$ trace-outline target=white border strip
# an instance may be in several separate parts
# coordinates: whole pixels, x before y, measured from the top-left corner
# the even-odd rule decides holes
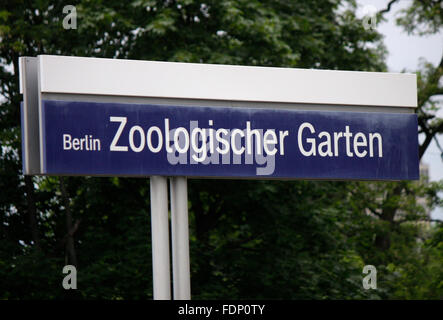
[[[38,117],[39,109],[38,76],[38,59],[34,57],[19,57],[20,73],[20,89],[23,94],[22,123],[23,154],[24,168],[24,174],[35,174],[40,172],[40,160],[39,156],[40,152],[39,127],[39,121]]]
[[[120,96],[239,101],[320,104],[377,106],[408,107],[417,107],[417,97],[416,74],[409,74],[301,69],[181,63],[76,57],[39,55],[40,89],[42,93],[82,94]]]

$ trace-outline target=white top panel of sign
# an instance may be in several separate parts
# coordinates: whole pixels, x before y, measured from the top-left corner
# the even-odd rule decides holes
[[[44,93],[81,94],[116,96],[147,97],[236,101],[292,103],[347,105],[404,107],[417,107],[417,95],[416,74],[409,74],[305,69],[205,64],[167,62],[95,58],[40,55],[39,62],[40,91]]]

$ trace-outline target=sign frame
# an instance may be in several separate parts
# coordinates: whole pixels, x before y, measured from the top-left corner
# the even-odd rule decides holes
[[[22,117],[23,121],[23,170],[25,174],[44,174],[43,127],[42,100],[60,100],[90,102],[117,103],[152,104],[158,105],[222,107],[320,111],[395,113],[415,113],[417,101],[416,74],[410,74],[284,68],[237,66],[148,61],[41,55],[37,57],[20,57],[20,91],[24,96]]]

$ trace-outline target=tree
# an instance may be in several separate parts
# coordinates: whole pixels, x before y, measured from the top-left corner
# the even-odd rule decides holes
[[[419,159],[421,159],[432,141],[439,134],[443,133],[443,119],[436,117],[436,111],[441,107],[441,102],[436,97],[443,94],[443,88],[441,81],[443,74],[443,55],[437,67],[425,62],[423,71],[417,71],[418,102],[417,115],[418,113],[419,134],[424,136],[423,142],[419,146]],[[398,214],[404,207],[403,201],[410,203],[415,200],[418,195],[416,186],[410,183],[403,182],[392,184],[393,183],[386,184],[382,193],[378,192],[368,199],[366,207],[377,217],[391,225],[398,223],[396,220]],[[406,9],[402,10],[402,16],[397,19],[397,23],[402,26],[410,33],[416,32],[420,34],[435,33],[439,31],[442,25],[443,11],[441,5],[442,1],[420,1],[416,0]],[[376,243],[379,248],[386,251],[390,245],[390,233],[388,228],[377,235]],[[441,184],[434,183],[426,187],[429,194],[437,194],[442,187]],[[394,4],[399,1],[394,0],[389,2],[387,8],[379,12],[379,17],[383,19],[383,15],[390,11]],[[415,214],[415,220],[428,219],[424,214],[420,216]],[[432,207],[440,202],[434,197],[429,206]],[[416,206],[408,211],[417,212]],[[368,198],[363,195],[363,199]]]
[[[63,2],[0,1],[0,92],[4,99],[0,108],[0,239],[0,276],[1,298],[64,298],[66,294],[61,287],[62,271],[67,255],[78,264],[78,292],[82,298],[141,299],[152,297],[149,204],[149,184],[147,179],[72,177],[23,177],[21,170],[20,129],[18,78],[18,56],[52,54],[173,61],[351,70],[385,71],[384,48],[377,30],[365,30],[361,21],[355,17],[355,1],[275,1],[240,0],[234,1],[161,0],[111,1],[73,1],[78,15],[77,29],[62,29]],[[371,257],[375,220],[355,208],[362,208],[349,191],[351,184],[342,182],[207,181],[193,180],[189,184],[191,235],[192,291],[195,298],[379,298],[390,297],[390,291],[368,292],[361,288],[361,270]]]
[[[424,141],[420,144],[419,157],[421,159],[432,140],[439,134],[443,133],[443,119],[436,117],[435,113],[441,106],[441,100],[436,100],[437,96],[443,95],[443,86],[441,82],[443,75],[443,52],[439,63],[435,66],[429,63],[423,63],[423,70],[417,71],[418,79],[418,109],[419,133],[424,134]],[[401,11],[402,15],[397,20],[397,24],[401,26],[410,34],[417,34],[421,35],[434,34],[440,32],[443,25],[443,9],[441,0],[414,0],[409,7]],[[382,10],[382,14],[390,11],[392,6],[399,0],[394,0],[389,2],[388,8]]]
[[[437,231],[441,226],[441,221],[435,221],[438,225],[430,230],[423,227],[422,221],[434,221],[427,215],[435,206],[441,206],[441,200],[437,194],[443,189],[443,182],[425,183],[398,182],[400,183],[377,183],[373,184],[359,183],[349,191],[354,194],[352,206],[356,208],[358,212],[365,211],[374,217],[376,230],[375,244],[380,250],[372,252],[370,260],[388,267],[385,272],[392,275],[385,284],[390,290],[393,297],[402,298],[423,298],[431,296],[435,298],[440,298],[442,294],[442,288],[438,283],[442,273],[433,271],[433,263],[441,263],[441,256],[434,251],[436,244],[432,239],[438,235]],[[417,72],[418,98],[418,132],[423,138],[419,148],[419,158],[421,159],[432,141],[443,131],[443,119],[437,117],[436,112],[441,106],[441,101],[437,97],[443,93],[441,82],[443,71],[443,56],[437,66],[424,62],[423,69]],[[405,28],[409,33],[425,34],[438,32],[441,28],[443,13],[440,1],[413,1],[410,7],[402,10],[402,15],[397,19],[397,23]],[[389,1],[387,8],[380,12],[379,17],[391,10],[397,1]],[[431,271],[436,275],[429,281],[424,280]],[[426,203],[420,203],[420,199],[427,199]],[[432,248],[428,243],[434,243]]]

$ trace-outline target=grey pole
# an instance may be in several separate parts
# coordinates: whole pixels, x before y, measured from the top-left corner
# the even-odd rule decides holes
[[[191,300],[190,279],[189,239],[188,207],[187,186],[187,181],[186,177],[173,177],[170,181],[171,207],[171,221],[172,243],[173,275],[173,295],[175,300]]]
[[[150,176],[150,183],[151,215],[152,253],[153,277],[153,292],[154,300],[171,300],[170,275],[169,241],[168,204],[168,197],[167,178],[160,176]]]

